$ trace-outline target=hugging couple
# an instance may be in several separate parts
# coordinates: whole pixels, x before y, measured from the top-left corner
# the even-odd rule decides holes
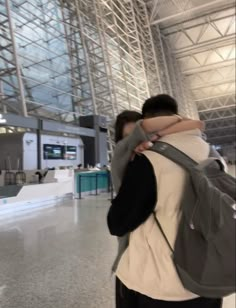
[[[184,288],[176,271],[172,258],[172,253],[155,221],[153,211],[161,224],[173,248],[181,215],[180,205],[186,179],[186,173],[181,167],[159,154],[149,150],[155,141],[160,140],[170,144],[183,152],[198,163],[208,158],[210,151],[210,145],[201,137],[204,129],[204,122],[183,118],[178,115],[178,106],[176,100],[169,95],[161,94],[146,100],[143,106],[142,115],[132,111],[125,111],[118,116],[115,127],[116,146],[112,163],[112,174],[114,186],[117,194],[109,210],[107,219],[109,229],[111,234],[119,237],[119,247],[118,254],[113,267],[116,277],[116,308],[220,308],[222,304],[222,299],[211,299],[199,297]]]

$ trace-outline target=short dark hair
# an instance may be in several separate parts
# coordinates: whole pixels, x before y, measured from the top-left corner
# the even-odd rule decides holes
[[[147,117],[151,117],[161,115],[169,115],[178,114],[178,106],[177,102],[174,98],[169,95],[165,94],[161,94],[152,97],[146,100],[143,106],[142,110],[142,114],[144,118]]]
[[[133,111],[128,110],[124,111],[120,114],[117,117],[115,125],[115,142],[117,143],[121,140],[123,139],[123,131],[126,124],[131,123],[135,123],[140,120],[142,119],[142,117],[141,113],[134,111]]]

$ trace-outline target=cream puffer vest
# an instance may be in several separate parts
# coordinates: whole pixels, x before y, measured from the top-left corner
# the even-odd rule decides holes
[[[172,254],[157,226],[152,214],[145,222],[130,234],[129,246],[124,253],[120,261],[116,274],[126,287],[152,298],[167,301],[182,301],[192,299],[198,297],[185,289],[184,288],[179,278],[172,260]],[[173,248],[174,246],[179,222],[181,216],[180,207],[180,203],[183,192],[186,175],[185,171],[174,163],[159,154],[149,151],[143,153],[151,163],[153,167],[156,178],[158,199],[155,211],[158,218]],[[201,132],[197,130],[170,135],[165,137],[160,140],[169,143],[182,151],[198,162],[207,158],[209,154],[209,146],[201,137]]]

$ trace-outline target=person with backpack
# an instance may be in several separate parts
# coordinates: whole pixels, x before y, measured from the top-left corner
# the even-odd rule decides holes
[[[205,128],[205,123],[199,120],[194,120],[176,115],[166,116],[148,119],[143,119],[141,113],[129,110],[125,110],[118,115],[115,124],[115,139],[116,147],[115,147],[111,163],[111,172],[112,182],[116,193],[118,193],[127,166],[130,160],[134,157],[135,153],[141,153],[153,146],[153,142],[158,140],[162,136],[195,129],[199,129],[203,132]],[[120,259],[128,244],[129,233],[121,237],[118,238],[118,251],[112,267],[112,271],[115,272]]]
[[[145,151],[142,155],[138,155],[128,164],[119,193],[113,201],[108,214],[108,226],[112,235],[121,236],[130,233],[128,246],[120,259],[116,272],[116,308],[150,308],[154,307],[177,308],[220,308],[222,304],[222,299],[212,296],[208,298],[191,291],[184,286],[173,258],[173,251],[182,217],[182,210],[181,205],[182,199],[188,179],[186,171],[176,163],[155,151]],[[169,144],[180,150],[197,163],[205,160],[209,157],[210,149],[209,145],[202,139],[200,130],[192,130],[166,136],[160,139],[163,144],[162,151],[166,150],[166,144]],[[143,107],[143,118],[151,118],[178,114],[178,107],[176,101],[168,95],[158,95],[147,100]],[[186,251],[189,247],[181,247]]]

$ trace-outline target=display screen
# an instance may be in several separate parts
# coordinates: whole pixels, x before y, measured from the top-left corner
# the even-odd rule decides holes
[[[61,145],[44,144],[43,147],[43,151],[44,155],[43,155],[45,160],[54,159],[63,159],[62,150],[63,150]]]
[[[63,159],[68,160],[76,160],[77,157],[76,153],[77,154],[76,150],[76,146],[63,146]]]

